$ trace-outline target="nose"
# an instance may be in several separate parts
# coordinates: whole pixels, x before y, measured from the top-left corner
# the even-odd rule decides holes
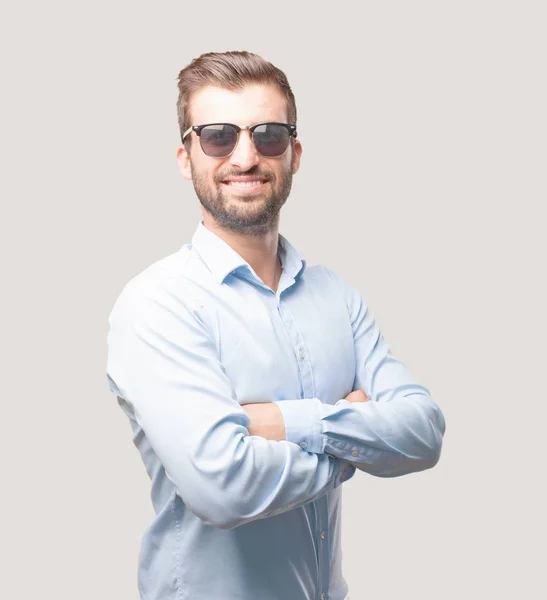
[[[245,171],[258,164],[260,160],[259,152],[257,152],[252,139],[252,133],[248,130],[242,130],[239,135],[239,138],[236,147],[230,156],[230,164],[235,167],[238,167],[240,170]]]

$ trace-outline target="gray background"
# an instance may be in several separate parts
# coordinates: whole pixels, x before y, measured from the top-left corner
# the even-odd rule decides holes
[[[0,595],[6,598],[135,599],[139,541],[152,516],[149,482],[131,438],[130,426],[108,389],[105,376],[107,316],[124,283],[154,261],[188,243],[201,215],[192,185],[177,173],[176,75],[201,52],[245,49],[258,53],[285,71],[296,95],[303,158],[279,228],[310,264],[326,264],[355,284],[367,300],[393,350],[432,393],[446,415],[447,429],[442,459],[433,470],[387,481],[358,473],[344,487],[343,564],[352,599],[545,598],[545,440],[546,324],[545,313],[546,89],[545,2],[463,1],[337,2],[327,6],[302,2],[194,4],[179,2],[20,2],[1,14],[2,314],[2,570]]]

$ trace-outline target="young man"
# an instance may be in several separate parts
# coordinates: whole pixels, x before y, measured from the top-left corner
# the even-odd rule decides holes
[[[297,139],[295,99],[283,72],[261,58],[245,51],[203,54],[179,73],[178,115],[182,141],[176,155],[183,176],[192,181],[203,212],[191,243],[146,269],[125,286],[110,315],[108,381],[133,426],[134,438],[152,481],[152,496],[156,517],[142,540],[138,586],[143,599],[345,600],[349,589],[342,575],[340,545],[341,485],[359,471],[382,477],[393,477],[434,467],[439,458],[445,426],[443,415],[425,387],[414,381],[405,365],[394,357],[365,301],[353,286],[325,266],[308,267],[288,240],[278,233],[280,210],[289,195],[293,175],[298,171],[303,147]]]

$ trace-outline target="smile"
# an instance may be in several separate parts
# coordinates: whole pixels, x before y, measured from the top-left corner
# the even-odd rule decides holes
[[[227,181],[226,184],[233,187],[257,187],[261,186],[266,182],[260,181],[248,181],[244,182],[234,181]]]
[[[253,195],[263,191],[269,182],[262,179],[258,180],[254,179],[246,180],[227,180],[222,182],[222,184],[230,188],[230,191],[239,195]]]

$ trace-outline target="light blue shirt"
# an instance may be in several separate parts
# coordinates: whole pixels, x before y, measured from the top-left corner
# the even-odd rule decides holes
[[[366,302],[352,285],[326,266],[308,266],[285,237],[279,235],[279,254],[283,269],[277,292],[266,286],[236,250],[199,222],[191,243],[150,266],[124,286],[109,317],[107,374],[110,388],[130,420],[134,439],[152,482],[151,496],[156,516],[143,537],[139,561],[139,588],[142,600],[343,600],[349,590],[342,573],[340,548],[342,484],[358,471],[381,477],[393,477],[432,468],[439,460],[445,427],[443,415],[426,388],[415,381],[406,366],[392,354]],[[285,421],[287,441],[273,441],[248,434],[249,418],[241,404],[276,401]],[[363,389],[372,401],[352,404],[343,398],[356,389]]]

